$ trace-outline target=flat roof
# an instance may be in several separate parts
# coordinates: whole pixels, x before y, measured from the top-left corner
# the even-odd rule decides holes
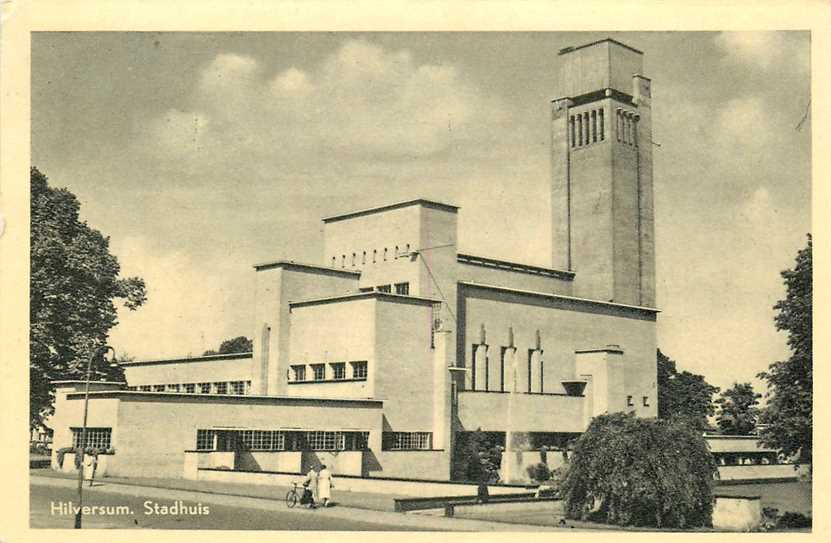
[[[153,359],[124,362],[120,363],[121,366],[151,365],[158,364],[213,361],[230,360],[252,358],[253,352],[247,352],[245,353],[234,353],[196,356],[192,357],[182,357],[159,359]]]
[[[565,280],[573,280],[576,272],[559,270],[555,269],[524,264],[467,254],[457,253],[457,261],[466,264],[522,273],[545,276]]]
[[[391,210],[416,205],[456,213],[460,207],[431,200],[421,198],[407,201],[406,201],[365,209],[349,212],[342,214],[326,217],[321,220],[325,223],[333,222]]]
[[[129,396],[144,397],[158,396],[167,398],[172,397],[208,400],[235,400],[244,401],[304,403],[342,403],[365,404],[383,404],[383,400],[370,398],[349,398],[315,397],[279,396],[256,395],[210,394],[200,394],[177,392],[143,391],[123,390],[93,391],[89,392],[90,397],[108,398]],[[74,392],[67,395],[68,399],[79,399],[84,398],[85,392]]]
[[[55,380],[49,382],[52,384],[58,385],[65,384],[86,384],[86,381],[78,379],[79,380]],[[119,385],[127,384],[123,381],[94,381],[92,380],[88,382],[92,385],[92,384],[96,384]]]
[[[468,281],[459,281],[459,284],[464,286],[522,294],[532,296],[571,301],[601,306],[627,309],[659,314],[660,310],[654,308],[597,300],[543,292],[536,291],[474,282]]]
[[[360,271],[349,270],[322,265],[298,262],[291,260],[281,259],[273,261],[254,264],[253,267],[257,270],[277,268],[287,268],[318,273],[326,273],[357,277],[361,275]]]
[[[571,46],[563,48],[558,52],[558,55],[562,55],[581,49],[593,46],[602,43],[607,42],[616,44],[639,54],[643,54],[643,52],[633,47],[616,40],[612,38],[606,38],[602,39],[576,46]]]
[[[421,305],[430,305],[442,302],[435,299],[375,291],[366,291],[333,296],[288,302],[290,307],[301,307],[311,305],[334,303],[359,299],[372,298],[381,299],[385,301],[404,303],[413,303]]]

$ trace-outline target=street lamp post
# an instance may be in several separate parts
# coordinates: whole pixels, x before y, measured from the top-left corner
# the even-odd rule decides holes
[[[99,354],[103,354],[110,350],[115,354],[114,350],[108,346],[104,346],[93,349],[89,357],[86,368],[83,422],[79,443],[79,448],[80,452],[76,452],[76,460],[78,464],[78,504],[75,519],[74,529],[80,529],[82,526],[83,492],[84,459],[86,446],[86,442],[88,411],[89,390],[91,375],[91,368],[93,359]]]

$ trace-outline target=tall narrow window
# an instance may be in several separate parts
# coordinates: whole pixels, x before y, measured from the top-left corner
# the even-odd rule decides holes
[[[384,248],[383,256],[383,260],[386,261],[387,261],[387,248]]]
[[[636,146],[638,145],[638,129],[637,131],[638,125],[638,117],[634,117],[632,123],[632,143],[635,147]]]
[[[617,109],[616,114],[616,124],[615,129],[617,142],[621,142],[622,122],[622,118],[621,111]]]
[[[604,114],[604,109],[598,110],[599,124],[599,138],[602,142],[605,138]]]
[[[574,115],[571,115],[569,121],[569,127],[571,143],[571,148],[575,147],[576,143],[575,120],[575,119]]]
[[[362,265],[366,264],[366,251],[363,251],[362,256]]]
[[[345,253],[344,255],[343,253],[341,262],[342,268],[345,268],[346,257]]]
[[[332,258],[332,267],[335,267],[336,265],[336,258],[334,255]]]
[[[598,140],[597,129],[597,112],[598,111],[594,110],[591,112],[592,134],[592,142],[597,142]]]
[[[394,259],[398,259],[399,253],[399,246],[397,245],[396,244],[395,249]]]
[[[375,248],[373,251],[372,262],[373,264],[376,263],[377,259],[377,251]]]
[[[589,144],[591,140],[590,139],[590,117],[589,112],[586,112],[582,115],[584,116],[585,128],[584,134],[585,140],[585,144]]]
[[[583,142],[583,128],[582,115],[578,115],[577,121],[578,133],[578,146],[582,146]]]
[[[356,253],[353,252],[352,255],[352,259],[351,264],[353,268],[356,264]]]

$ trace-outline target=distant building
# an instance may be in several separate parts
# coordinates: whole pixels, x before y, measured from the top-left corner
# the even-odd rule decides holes
[[[477,428],[508,441],[508,459],[516,479],[541,445],[556,449],[585,430],[591,418],[604,412],[629,411],[648,418],[657,414],[655,274],[650,80],[643,75],[642,52],[608,38],[560,52],[561,73],[550,111],[551,145],[552,254],[550,267],[531,266],[457,251],[458,207],[421,198],[324,218],[324,253],[317,264],[282,260],[256,264],[254,353],[126,363],[126,383],[94,383],[89,408],[90,443],[116,451],[98,468],[122,476],[192,476],[200,466],[299,473],[318,462],[333,466],[336,474],[447,480],[453,473],[454,451]],[[55,449],[77,443],[83,404],[83,382],[58,382],[55,418]],[[505,202],[513,211],[523,202]]]

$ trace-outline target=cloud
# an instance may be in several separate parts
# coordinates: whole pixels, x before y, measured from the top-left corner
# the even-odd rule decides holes
[[[323,158],[392,159],[435,156],[450,149],[471,148],[493,139],[494,127],[506,125],[507,119],[502,105],[474,87],[452,66],[416,63],[407,50],[391,51],[365,40],[349,40],[319,65],[309,70],[294,66],[272,75],[264,74],[262,66],[255,58],[223,53],[204,67],[194,88],[190,108],[183,110],[169,110],[163,118],[151,120],[142,144],[162,158],[175,163],[177,150],[194,158],[195,151],[211,167],[224,158],[238,163],[240,152],[261,160],[280,160],[281,168],[289,168]]]
[[[764,70],[769,70],[775,66],[787,63],[801,71],[806,71],[810,68],[809,63],[809,48],[805,47],[800,33],[793,33],[777,31],[744,31],[740,32],[720,32],[715,39],[715,44],[726,53],[726,60],[733,63],[744,64],[749,63]]]
[[[733,150],[762,147],[768,144],[771,135],[774,122],[773,114],[765,107],[763,99],[757,96],[749,96],[728,100],[718,113],[716,145]]]

